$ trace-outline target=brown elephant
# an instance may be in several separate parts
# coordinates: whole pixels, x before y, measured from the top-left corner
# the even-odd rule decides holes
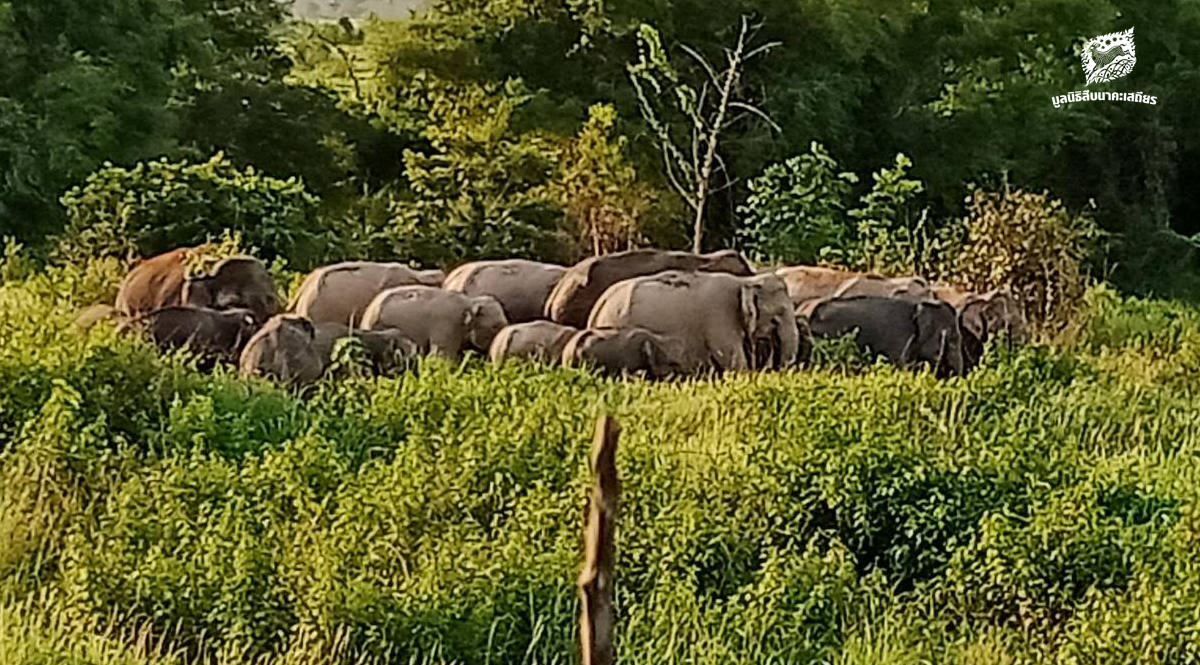
[[[832,268],[813,266],[793,266],[778,269],[773,273],[784,281],[793,304],[798,307],[808,301],[831,296],[848,280],[860,277],[879,277],[868,273]]]
[[[593,257],[580,262],[567,270],[546,300],[544,316],[555,322],[580,328],[585,327],[593,306],[608,287],[623,280],[670,270],[727,273],[740,276],[751,276],[753,272],[747,261],[734,251],[725,250],[707,254],[700,254],[652,249],[640,249]]]
[[[289,310],[316,323],[339,323],[354,327],[358,326],[367,307],[376,296],[387,289],[403,286],[441,286],[446,274],[439,270],[416,270],[399,263],[359,262],[344,262],[316,269],[305,278]]]
[[[315,324],[301,316],[286,314],[273,317],[247,343],[241,354],[239,363],[241,374],[248,376],[264,376],[291,383],[302,384],[314,382],[327,372],[331,364],[334,347],[338,340],[351,337],[361,342],[376,374],[389,374],[403,367],[417,355],[417,345],[395,330],[371,331],[356,330],[342,324],[330,323]]]
[[[241,350],[259,327],[253,312],[247,309],[218,310],[183,306],[171,306],[156,310],[139,318],[127,321],[120,327],[125,330],[142,328],[161,351],[184,348],[191,350],[202,358],[202,364],[207,367],[218,361],[236,362]]]
[[[431,353],[457,359],[463,351],[473,350],[487,355],[494,338],[508,323],[499,301],[490,296],[469,296],[435,287],[421,286],[407,286],[389,289],[379,294],[366,309],[360,328],[369,329],[397,328],[408,338],[416,342],[422,353]]]
[[[684,344],[679,340],[638,327],[621,328],[590,328],[579,331],[570,338],[563,350],[560,362],[567,367],[588,367],[608,376],[639,376],[651,379],[663,379],[682,375],[689,372],[684,355]]]
[[[837,337],[857,330],[856,343],[873,354],[885,356],[898,367],[909,368],[924,364],[932,367],[938,376],[961,375],[965,372],[961,335],[956,311],[948,304],[932,299],[919,302],[871,296],[853,296],[845,298],[827,298],[805,304],[800,310],[801,315],[806,316],[812,333],[818,337]]]
[[[251,310],[259,321],[264,321],[277,313],[280,305],[273,280],[260,261],[250,257],[231,257],[218,262],[208,274],[188,276],[185,271],[185,263],[192,248],[180,248],[145,260],[134,266],[121,283],[115,303],[116,312],[127,317],[139,317],[161,308],[178,305],[216,309],[246,308]]]
[[[547,321],[531,321],[507,326],[498,333],[491,344],[489,355],[493,362],[499,363],[509,358],[522,358],[548,364],[557,364],[561,362],[562,352],[569,340],[578,332],[577,328],[562,325]]]
[[[118,313],[130,317],[139,317],[161,308],[180,305],[185,277],[184,265],[191,248],[179,248],[138,262],[125,277],[120,284],[114,305]]]
[[[596,304],[587,327],[640,327],[681,340],[685,345],[685,363],[693,372],[712,367],[718,371],[780,368],[795,365],[799,352],[799,334],[792,305],[782,280],[770,273],[746,277],[723,273],[670,271],[622,281],[609,288]]]
[[[834,298],[861,296],[890,297],[913,301],[921,301],[935,297],[928,283],[924,278],[917,276],[886,278],[875,275],[863,275],[846,280],[831,294]]]
[[[452,271],[443,284],[443,288],[473,296],[488,295],[495,297],[501,304],[511,325],[542,318],[547,298],[568,269],[562,266],[522,259],[511,260],[481,261],[465,264]]]

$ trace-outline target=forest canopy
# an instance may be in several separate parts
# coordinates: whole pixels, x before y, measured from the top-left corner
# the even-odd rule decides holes
[[[671,184],[659,139],[644,116],[649,103],[678,145],[688,145],[692,119],[672,95],[705,93],[711,78],[705,62],[723,66],[744,18],[753,22],[755,43],[777,45],[744,65],[733,92],[757,111],[723,131],[716,153],[713,192],[704,213],[705,247],[789,246],[788,239],[758,238],[763,229],[813,228],[820,244],[859,223],[824,194],[798,209],[753,189],[818,143],[854,202],[869,195],[878,175],[906,160],[903,224],[919,218],[931,234],[961,222],[975,190],[1044,192],[1075,214],[1089,215],[1106,233],[1097,270],[1126,290],[1194,298],[1200,293],[1200,223],[1188,185],[1200,169],[1200,133],[1194,112],[1200,61],[1200,9],[1190,2],[1070,1],[1051,3],[960,1],[929,3],[814,0],[662,1],[440,0],[409,20],[304,20],[276,0],[149,0],[139,3],[2,0],[0,9],[0,234],[48,247],[68,221],[62,197],[99,170],[159,160],[203,165],[219,154],[234,165],[284,180],[295,177],[320,201],[320,226],[341,242],[329,252],[442,265],[504,253],[564,261],[624,243],[685,248],[691,236],[691,213]],[[1086,90],[1154,95],[1158,104],[1103,101],[1055,105],[1054,97],[1085,89],[1079,57],[1087,38],[1134,27],[1138,61],[1131,74]],[[644,55],[646,27],[662,45],[658,93],[633,85],[629,68]]]

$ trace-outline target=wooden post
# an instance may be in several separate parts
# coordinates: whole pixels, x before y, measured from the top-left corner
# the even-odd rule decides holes
[[[577,583],[580,591],[581,602],[580,627],[582,665],[611,665],[615,662],[613,600],[614,579],[613,574],[615,549],[614,545],[619,489],[615,459],[620,428],[617,422],[609,416],[603,415],[597,420],[590,461],[592,481],[584,530],[585,560]]]

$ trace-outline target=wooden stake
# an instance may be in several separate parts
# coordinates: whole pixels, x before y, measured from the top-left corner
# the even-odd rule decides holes
[[[615,662],[613,600],[614,537],[616,527],[619,487],[615,460],[620,428],[618,423],[610,416],[604,415],[597,420],[591,455],[592,483],[584,529],[585,561],[577,582],[581,599],[580,630],[582,665],[611,665]]]

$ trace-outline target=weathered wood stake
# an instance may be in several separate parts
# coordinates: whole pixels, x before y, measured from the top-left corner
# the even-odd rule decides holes
[[[618,506],[619,486],[615,460],[620,426],[611,416],[603,415],[597,420],[590,461],[592,483],[584,529],[585,559],[578,581],[581,600],[580,627],[582,665],[611,665],[615,662],[613,601],[614,579],[613,571],[615,551],[614,542]]]

